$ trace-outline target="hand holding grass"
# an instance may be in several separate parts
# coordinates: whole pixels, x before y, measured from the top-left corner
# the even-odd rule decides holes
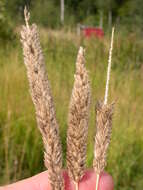
[[[32,177],[18,182],[4,187],[0,187],[0,190],[51,190],[51,187],[49,181],[47,180],[48,176],[48,175],[47,171],[46,171]],[[92,170],[87,170],[84,176],[79,183],[79,186],[80,190],[94,190],[96,185],[96,173]],[[105,173],[102,173],[100,177],[99,188],[99,190],[113,190],[113,182],[112,178],[109,174]],[[70,180],[66,171],[63,171],[63,173],[65,184],[65,190],[74,190],[75,188],[75,187],[72,181]]]
[[[31,94],[34,105],[35,106],[37,123],[41,133],[44,145],[45,151],[44,157],[45,165],[48,170],[45,174],[48,174],[46,180],[47,180],[46,184],[50,184],[45,188],[51,190],[84,189],[95,189],[95,184],[97,189],[105,189],[107,190],[114,189],[107,186],[102,188],[101,184],[105,185],[104,178],[101,177],[106,175],[103,173],[106,162],[106,153],[110,139],[112,119],[112,105],[107,105],[108,90],[110,73],[114,28],[112,33],[111,48],[110,52],[107,76],[107,82],[105,94],[105,100],[103,104],[99,104],[97,111],[97,133],[95,139],[94,161],[93,162],[94,171],[86,171],[86,154],[88,130],[88,124],[90,109],[90,84],[87,71],[85,67],[84,49],[80,47],[77,57],[75,79],[71,99],[69,108],[67,140],[67,168],[70,179],[66,172],[62,172],[62,150],[59,133],[59,127],[56,118],[54,105],[46,70],[44,58],[40,44],[39,36],[36,25],[28,23],[30,15],[25,7],[25,24],[21,32],[21,40],[23,47],[24,61],[26,66],[30,89]],[[37,189],[45,190],[41,185],[42,178],[37,179],[32,185],[35,187],[38,183]],[[96,180],[92,176],[97,176]],[[99,183],[99,174],[101,178]],[[29,189],[33,187],[26,186]],[[18,188],[22,190],[22,187]],[[23,182],[27,185],[27,183]]]

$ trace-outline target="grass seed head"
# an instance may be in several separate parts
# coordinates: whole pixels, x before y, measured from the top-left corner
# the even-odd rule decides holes
[[[45,151],[44,155],[45,165],[48,170],[48,174],[50,183],[53,190],[60,190],[64,189],[62,174],[61,175],[62,169],[62,151],[60,139],[59,134],[59,127],[56,118],[55,112],[54,105],[51,93],[50,86],[47,75],[46,70],[44,58],[41,47],[40,42],[38,30],[36,25],[33,23],[31,27],[28,22],[30,15],[25,7],[24,15],[25,13],[25,18],[26,26],[23,26],[21,33],[21,41],[23,46],[24,62],[26,66],[30,89],[31,94],[33,102],[35,107],[38,126],[42,135]]]
[[[76,68],[75,79],[70,102],[68,120],[67,144],[67,165],[68,171],[70,176],[73,181],[78,183],[79,181],[82,177],[84,173],[86,160],[86,151],[87,143],[88,125],[89,116],[90,98],[90,85],[88,75],[88,73],[85,67],[85,63],[84,50],[82,47],[80,47],[77,58],[76,64]]]

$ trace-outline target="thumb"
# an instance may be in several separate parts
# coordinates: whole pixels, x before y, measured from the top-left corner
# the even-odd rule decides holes
[[[19,181],[15,183],[2,187],[0,187],[0,190],[51,190],[50,184],[48,180],[48,174],[46,170],[45,172],[43,172],[39,174],[24,180]]]

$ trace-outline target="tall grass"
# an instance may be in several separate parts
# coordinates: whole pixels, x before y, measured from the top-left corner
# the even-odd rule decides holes
[[[137,39],[135,35],[123,37],[117,33],[115,40],[113,57],[112,74],[109,93],[109,102],[113,100],[117,100],[113,124],[112,140],[108,156],[108,162],[107,171],[111,173],[115,181],[115,189],[120,190],[142,190],[143,166],[142,162],[143,152],[143,121],[142,117],[143,109],[143,89],[142,85],[143,81],[143,69],[142,65],[143,61],[143,53],[142,55],[143,44],[141,39]],[[21,46],[18,43],[16,47],[9,46],[4,49],[0,47],[0,184],[9,183],[35,174],[44,170],[43,158],[42,141],[38,130],[35,126],[36,122],[34,114],[34,108],[28,90],[28,82],[26,77],[26,73],[23,62]],[[41,38],[43,48],[49,77],[55,102],[57,118],[60,125],[60,130],[64,151],[65,158],[66,145],[67,115],[69,102],[73,84],[73,78],[75,67],[76,56],[79,44],[83,45],[86,49],[86,63],[92,84],[92,104],[89,127],[88,144],[88,149],[87,164],[89,168],[92,164],[93,156],[93,142],[95,123],[94,109],[96,101],[104,94],[106,78],[106,72],[110,39],[106,35],[104,39],[99,40],[95,39],[88,40],[78,39],[75,35],[56,33],[42,31]]]

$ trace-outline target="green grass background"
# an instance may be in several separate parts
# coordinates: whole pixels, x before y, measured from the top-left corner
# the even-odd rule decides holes
[[[113,62],[111,76],[109,96],[109,102],[116,101],[113,122],[113,130],[111,143],[108,154],[108,164],[106,169],[114,178],[116,190],[142,190],[143,184],[143,94],[143,41],[134,34],[124,36],[116,31],[115,36],[113,55]],[[26,70],[23,61],[21,45],[18,41],[16,45],[10,44],[0,47],[0,183],[1,185],[16,181],[33,175],[44,170],[43,157],[43,148],[40,134],[36,125],[36,121],[34,113],[34,109],[29,92],[28,83],[26,76]],[[67,115],[69,102],[73,84],[76,57],[79,46],[82,45],[86,48],[86,64],[90,77],[92,89],[92,99],[89,129],[87,159],[87,167],[92,167],[93,153],[93,142],[95,131],[95,105],[98,100],[103,100],[105,88],[107,63],[108,57],[108,52],[110,44],[110,39],[108,35],[101,39],[90,39],[90,40],[79,38],[75,35],[70,33],[46,31],[41,29],[41,41],[46,63],[49,78],[55,103],[57,118],[60,125],[60,131],[63,147],[64,159],[65,161],[66,147]]]

